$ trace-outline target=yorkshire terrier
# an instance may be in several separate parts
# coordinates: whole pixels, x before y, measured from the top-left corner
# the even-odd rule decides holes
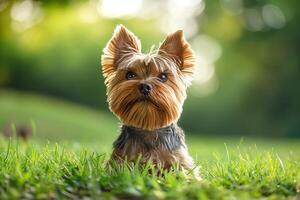
[[[126,160],[133,163],[138,157],[141,163],[145,163],[148,161],[161,166],[165,169],[170,169],[175,162],[183,171],[194,169],[194,164],[193,160],[189,154],[185,142],[184,131],[176,124],[181,114],[183,104],[186,98],[186,89],[191,83],[193,77],[195,58],[192,50],[183,35],[183,31],[179,30],[167,36],[157,51],[146,54],[141,53],[141,42],[134,34],[122,25],[118,25],[116,28],[112,37],[107,44],[103,51],[102,60],[102,70],[107,90],[107,99],[110,109],[119,119],[122,123],[121,133],[113,145],[114,148],[112,153],[111,160],[120,161]]]

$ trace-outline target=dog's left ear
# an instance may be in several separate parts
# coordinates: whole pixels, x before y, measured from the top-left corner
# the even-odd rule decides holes
[[[132,54],[141,52],[141,44],[139,39],[130,31],[124,26],[122,25],[118,25],[115,29],[112,37],[107,44],[103,51],[103,56],[102,54],[101,61],[103,74],[105,78],[111,74],[112,72],[116,71],[117,68],[120,62],[128,56],[132,56]]]
[[[193,77],[194,72],[195,58],[194,54],[189,44],[184,37],[182,29],[177,31],[171,34],[169,34],[160,46],[158,52],[161,55],[168,57],[173,60],[175,61],[187,83],[189,85]]]

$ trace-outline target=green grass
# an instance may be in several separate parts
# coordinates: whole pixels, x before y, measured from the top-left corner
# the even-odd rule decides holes
[[[235,151],[228,151],[225,158],[216,156],[208,162],[201,160],[201,173],[204,180],[200,182],[185,176],[174,168],[174,172],[166,172],[161,175],[152,175],[153,166],[139,167],[135,165],[114,166],[110,170],[106,166],[107,155],[87,148],[65,145],[41,145],[33,143],[19,143],[15,141],[2,143],[0,150],[0,199],[28,199],[69,198],[74,199],[88,197],[94,199],[110,199],[114,197],[136,199],[251,199],[255,198],[278,199],[296,199],[300,172],[299,166],[300,162],[299,158],[286,158],[284,162],[274,153],[259,151],[255,148],[250,151],[242,151],[237,148]]]
[[[187,134],[187,142],[191,153],[201,168],[202,182],[197,181],[175,169],[171,172],[165,172],[159,175],[150,175],[153,168],[150,164],[144,168],[134,165],[115,166],[109,170],[106,166],[106,162],[109,157],[112,142],[117,136],[118,123],[112,115],[91,109],[68,103],[35,95],[6,91],[0,91],[0,133],[2,127],[17,124],[28,124],[36,127],[36,134],[30,141],[24,142],[14,139],[9,141],[0,137],[0,199],[112,199],[116,198],[121,199],[295,199],[300,198],[297,192],[300,188],[300,140],[259,138],[220,138],[204,137],[197,134]]]

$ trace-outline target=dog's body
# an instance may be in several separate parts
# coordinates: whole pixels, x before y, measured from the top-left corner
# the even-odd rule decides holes
[[[114,143],[114,148],[111,159],[119,161],[134,161],[141,155],[141,162],[151,161],[162,166],[168,170],[174,163],[179,165],[182,169],[191,170],[194,166],[193,160],[188,153],[182,129],[177,126],[177,122],[181,114],[184,101],[186,98],[186,89],[190,84],[193,77],[195,58],[190,46],[184,38],[182,31],[178,31],[167,36],[165,40],[160,46],[157,52],[146,54],[141,54],[141,44],[137,37],[123,26],[121,25],[116,28],[113,36],[103,51],[102,60],[102,69],[107,89],[109,108],[123,123],[120,136]]]
[[[112,160],[122,160],[126,157],[128,161],[133,161],[137,160],[140,155],[142,155],[140,162],[145,163],[150,160],[155,164],[161,164],[164,168],[169,169],[173,164],[177,164],[185,169],[193,169],[193,160],[189,155],[185,143],[184,134],[181,128],[174,124],[170,124],[172,125],[153,131],[149,131],[123,125],[121,129],[121,133],[117,140],[114,143],[114,149],[112,155]]]

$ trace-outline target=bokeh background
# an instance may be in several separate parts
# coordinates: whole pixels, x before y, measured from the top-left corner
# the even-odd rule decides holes
[[[155,0],[92,0],[88,1],[62,0],[46,0],[42,1],[24,0],[17,1],[0,0],[0,132],[7,134],[17,131],[26,133],[30,132],[48,140],[73,139],[79,141],[87,139],[100,141],[110,144],[117,134],[118,122],[108,109],[100,63],[102,50],[117,24],[124,24],[142,40],[143,50],[146,54],[154,45],[158,45],[168,33],[182,28],[197,56],[197,73],[192,86],[189,90],[183,113],[179,123],[186,131],[190,138],[203,137],[231,138],[229,137],[292,138],[300,138],[300,25],[300,1],[294,0],[285,1],[281,0],[172,0],[161,1]]]

